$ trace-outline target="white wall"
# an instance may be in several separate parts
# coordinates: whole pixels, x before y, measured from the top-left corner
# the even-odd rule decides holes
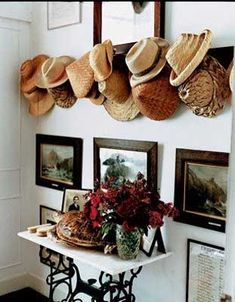
[[[175,149],[180,148],[229,152],[231,143],[231,128],[232,110],[228,104],[225,111],[216,118],[210,119],[195,116],[182,104],[175,115],[170,119],[159,122],[150,120],[142,116],[132,121],[126,122],[118,122],[111,118],[102,106],[95,106],[87,100],[79,100],[71,109],[64,109],[55,106],[52,112],[36,120],[37,125],[35,133],[81,137],[83,141],[83,167],[82,188],[91,188],[93,184],[93,137],[103,137],[157,141],[159,145],[159,164],[158,183],[162,199],[168,201],[174,201]],[[173,256],[158,263],[144,268],[142,273],[135,283],[134,290],[137,296],[137,301],[152,302],[156,301],[167,302],[181,302],[185,300],[186,269],[186,240],[190,238],[222,246],[225,244],[225,234],[171,221],[167,221],[164,230],[164,235],[167,249],[173,251]],[[171,43],[183,32],[199,32],[206,28],[211,29],[214,34],[213,47],[235,45],[235,33],[233,29],[235,25],[233,14],[235,7],[235,3],[215,2],[166,2],[166,37]],[[32,56],[43,53],[53,56],[57,56],[65,54],[78,57],[92,48],[93,32],[93,3],[82,2],[82,23],[62,28],[48,31],[46,21],[46,3],[38,2],[33,4],[32,43]],[[30,206],[31,216],[27,218],[28,225],[38,222],[39,210],[39,204],[43,204],[53,208],[61,209],[62,192],[35,185],[34,189],[35,195],[27,194],[25,202]],[[49,271],[38,262],[38,248],[33,246],[29,243],[24,243],[25,248],[24,256],[27,261],[27,268],[31,273],[44,278]],[[30,174],[34,178],[34,162],[33,160]],[[28,155],[25,151],[25,160]]]

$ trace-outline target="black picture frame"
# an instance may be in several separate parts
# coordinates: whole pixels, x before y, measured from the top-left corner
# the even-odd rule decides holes
[[[223,152],[208,151],[184,149],[176,149],[175,191],[174,201],[175,206],[179,211],[179,215],[173,220],[180,222],[218,231],[225,232],[226,216],[227,189],[228,173],[228,165],[229,153]]]
[[[141,241],[140,249],[146,256],[151,257],[156,246],[157,251],[161,253],[166,253],[166,252],[163,240],[161,233],[161,231],[159,227],[158,227],[153,230],[153,234],[150,238],[149,234],[148,236],[143,235],[142,238],[142,243]]]
[[[138,172],[142,173],[147,181],[147,184],[150,190],[157,192],[157,186],[158,164],[158,143],[151,141],[127,140],[121,139],[101,138],[93,137],[94,157],[94,181],[98,180],[102,182],[102,178],[103,176],[101,172],[103,158],[102,154],[104,150],[110,157],[116,156],[116,159],[120,159],[121,161],[125,161],[124,157],[128,159],[132,156],[140,156],[139,161],[143,163],[146,159],[146,164],[144,163],[146,167],[146,174],[141,171],[136,170],[136,174],[133,172],[134,177]],[[120,154],[123,155],[123,158],[120,157]]]
[[[81,188],[82,168],[82,148],[83,142],[81,138],[59,136],[40,134],[36,134],[36,184],[42,186],[50,188],[59,190],[63,190],[66,188]]]
[[[225,257],[224,248],[219,246],[203,242],[189,238],[187,241],[187,261],[186,284],[186,302],[193,301],[210,301],[215,302],[220,301],[223,295],[224,277]]]
[[[154,9],[153,13],[154,23],[153,34],[155,37],[159,37],[164,38],[165,30],[165,3],[161,1],[154,1]],[[102,43],[102,1],[98,1],[100,2],[94,2],[93,15],[93,45],[95,45],[99,43]],[[137,41],[129,41],[128,43],[120,44],[114,46],[115,52],[117,54],[123,54],[128,52],[128,51],[133,45]]]
[[[88,189],[64,189],[62,205],[61,210],[63,213],[73,210],[83,211],[84,204],[85,204],[87,200],[84,197],[84,195],[92,191]],[[73,208],[73,201],[74,197],[78,197],[76,203],[77,205],[78,203],[78,207],[74,208],[76,207]],[[72,208],[69,207],[72,206]]]

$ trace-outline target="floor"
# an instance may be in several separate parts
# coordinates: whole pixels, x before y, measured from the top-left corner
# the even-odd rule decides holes
[[[42,295],[30,288],[25,288],[20,290],[1,296],[0,297],[0,302],[49,302],[49,299]]]

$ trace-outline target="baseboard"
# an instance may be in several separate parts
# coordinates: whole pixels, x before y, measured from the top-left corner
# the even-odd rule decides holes
[[[24,274],[18,274],[6,279],[2,280],[0,280],[0,296],[18,290],[29,286],[28,279],[29,277],[27,273],[22,273]]]

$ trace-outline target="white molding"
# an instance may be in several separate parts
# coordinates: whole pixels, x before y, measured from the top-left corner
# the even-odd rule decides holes
[[[4,18],[27,22],[32,22],[32,2],[1,2],[0,18]]]
[[[11,277],[6,279],[0,280],[0,295],[3,295],[23,288],[29,286],[29,275],[26,273],[22,273],[24,274],[17,274]]]
[[[17,262],[9,264],[4,266],[0,266],[0,270],[6,269],[9,268],[16,266],[18,266],[22,264],[22,261],[17,261]]]

